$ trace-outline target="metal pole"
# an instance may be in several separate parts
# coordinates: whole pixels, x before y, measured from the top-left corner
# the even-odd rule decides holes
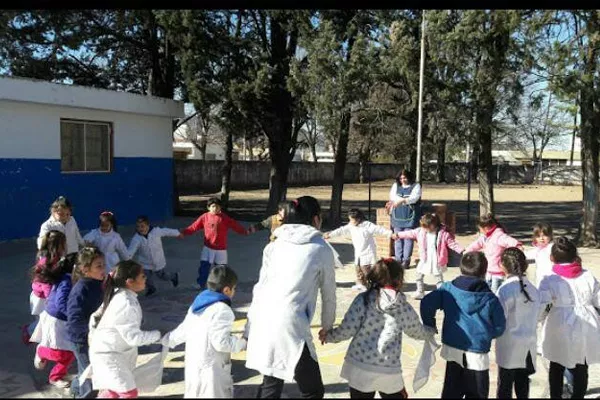
[[[368,165],[368,220],[372,222],[371,217],[371,163],[369,160]]]
[[[422,138],[422,120],[423,116],[422,109],[423,90],[424,80],[425,45],[425,10],[422,10],[421,44],[420,60],[419,87],[418,112],[417,142],[416,179],[417,183],[421,183],[421,162],[422,154],[421,156]]]
[[[469,148],[468,161],[468,166],[467,187],[467,225],[469,230],[470,228],[470,221],[471,201],[471,184],[472,166],[473,156],[472,158],[471,150]]]

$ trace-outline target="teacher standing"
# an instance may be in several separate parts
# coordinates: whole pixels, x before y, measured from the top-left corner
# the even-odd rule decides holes
[[[386,206],[390,212],[390,219],[393,232],[399,232],[417,228],[422,213],[421,206],[421,185],[414,182],[414,176],[409,170],[403,169],[397,175],[395,179],[396,181],[392,186],[390,192],[389,201]],[[409,268],[413,247],[413,241],[409,239],[400,239],[395,241],[395,259],[402,264],[405,269]]]

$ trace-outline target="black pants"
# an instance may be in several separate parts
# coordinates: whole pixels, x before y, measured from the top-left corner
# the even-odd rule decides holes
[[[375,396],[375,392],[362,392],[350,387],[350,399],[373,399]],[[389,394],[378,392],[382,399],[404,399],[405,393],[404,391],[400,391],[395,393]]]
[[[320,371],[319,364],[311,356],[307,345],[305,344],[302,354],[295,368],[294,379],[297,383],[301,393],[301,398],[313,399],[322,399],[324,396],[324,387]],[[283,390],[284,381],[278,378],[265,375],[259,389],[257,398],[280,398]]]
[[[443,389],[441,398],[481,398],[485,399],[489,398],[489,370],[481,371],[472,370],[465,368],[456,362],[450,361],[447,364]],[[466,358],[463,354],[463,365],[466,366]]]
[[[526,368],[510,369],[499,368],[498,376],[497,399],[512,399],[513,385],[517,399],[529,399],[530,381],[529,375],[535,373],[535,369],[533,365],[531,354],[528,353],[526,361]]]
[[[573,376],[573,393],[571,398],[584,398],[585,393],[587,392],[588,382],[588,364],[577,364],[574,368],[569,370]],[[563,365],[554,362],[550,362],[549,372],[550,394],[550,398],[562,398],[563,388],[563,380],[565,368]]]

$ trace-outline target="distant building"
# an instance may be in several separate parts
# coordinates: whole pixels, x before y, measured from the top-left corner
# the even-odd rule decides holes
[[[112,210],[120,223],[133,223],[138,214],[146,214],[152,219],[165,219],[172,216],[173,159],[172,144],[172,120],[183,116],[183,103],[161,98],[87,87],[52,83],[44,81],[5,76],[0,78],[0,141],[0,207],[5,211],[3,221],[0,225],[0,240],[36,236],[40,226],[49,216],[49,204],[61,194],[74,203],[74,215],[81,230],[97,227],[99,214],[105,210]]]

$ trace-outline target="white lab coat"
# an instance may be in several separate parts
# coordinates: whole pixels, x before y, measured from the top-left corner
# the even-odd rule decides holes
[[[389,237],[393,234],[391,230],[375,224],[369,221],[364,221],[357,225],[348,224],[328,233],[330,237],[343,236],[351,236],[354,249],[355,261],[355,265],[372,265],[377,261],[376,244],[373,235],[380,235]]]
[[[86,242],[90,242],[100,250],[104,254],[105,262],[105,267],[108,273],[120,260],[126,260],[130,259],[129,253],[119,233],[112,230],[106,233],[103,232],[98,229],[94,229],[87,233],[82,239]]]
[[[502,336],[496,339],[496,361],[499,367],[507,369],[526,368],[527,354],[530,352],[534,368],[536,364],[537,325],[539,318],[545,307],[541,294],[527,278],[523,277],[524,287],[532,301],[528,301],[521,291],[518,277],[510,276],[498,289],[497,295],[503,307],[506,318],[506,328]]]
[[[258,283],[254,286],[252,303],[248,312],[248,322],[246,327],[248,340],[246,367],[289,382],[293,381],[294,371],[306,343],[313,360],[317,358],[310,327],[315,312],[318,289],[320,290],[322,302],[321,323],[322,327],[327,330],[331,329],[335,320],[336,300],[336,289],[333,253],[318,230],[311,226],[299,224],[285,224],[275,230],[274,235],[278,238],[266,246],[263,253],[263,260]]]
[[[166,265],[166,261],[162,244],[162,237],[168,236],[173,237],[179,236],[180,232],[175,229],[153,227],[148,233],[147,238],[137,232],[133,237],[128,248],[129,257],[133,259],[141,265],[142,265],[144,269],[156,271],[163,269]]]
[[[148,345],[160,341],[161,336],[159,331],[142,331],[140,328],[142,320],[142,311],[136,293],[128,289],[116,289],[116,292],[100,321],[96,327],[96,317],[102,309],[103,305],[90,317],[89,352],[93,389],[98,390],[111,390],[117,392],[126,392],[137,388],[133,372],[136,366],[139,346]]]
[[[235,318],[233,312],[229,306],[221,301],[209,306],[200,314],[193,313],[190,308],[183,322],[173,331],[169,333],[169,347],[174,347],[185,342],[185,387],[184,398],[233,398],[233,380],[231,374],[231,368],[230,353],[242,351],[246,346],[246,340],[232,335],[231,330]]]
[[[535,247],[525,252],[526,258],[529,260],[535,260],[536,267],[535,280],[536,287],[538,287],[545,276],[552,275],[553,273],[552,269],[553,263],[550,258],[553,242],[550,242],[549,244],[542,248]]]
[[[552,299],[552,307],[544,322],[542,330],[542,354],[546,359],[560,364],[568,368],[574,368],[576,364],[587,362],[588,365],[600,363],[600,316],[595,308],[600,308],[600,285],[590,271],[584,270],[577,278],[564,278],[556,274],[545,276],[540,285],[539,291],[549,291]]]
[[[79,231],[78,226],[73,216],[71,216],[68,221],[64,224],[50,216],[48,220],[47,220],[41,225],[39,234],[37,240],[37,246],[38,250],[41,248],[43,239],[47,233],[52,230],[56,230],[65,233],[67,245],[67,254],[79,251],[79,246],[84,244],[83,240]]]

